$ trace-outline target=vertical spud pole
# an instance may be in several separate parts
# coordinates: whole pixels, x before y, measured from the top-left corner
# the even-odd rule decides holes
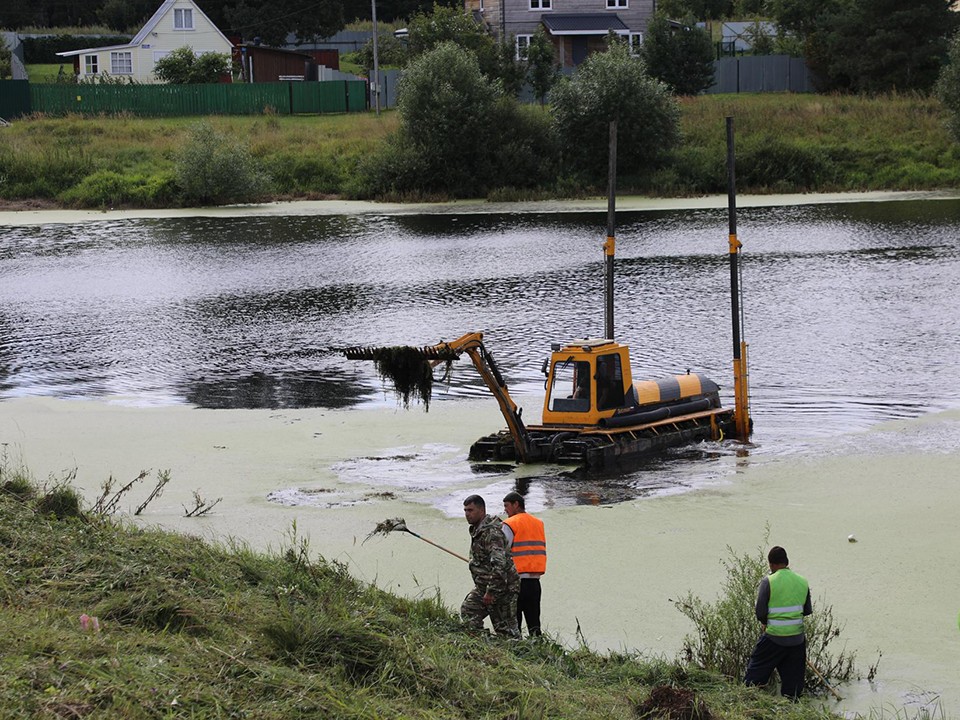
[[[736,210],[735,156],[734,147],[734,125],[732,117],[726,117],[727,152],[728,198],[729,244],[733,354],[735,405],[735,422],[738,439],[746,442],[750,436],[751,425],[749,414],[748,374],[747,369],[747,345],[741,338],[741,316],[739,278],[739,255],[741,244],[737,237]]]
[[[612,119],[609,126],[608,195],[607,237],[604,246],[606,267],[605,278],[605,339],[614,340],[614,286],[615,228],[615,221],[617,154],[617,119]]]

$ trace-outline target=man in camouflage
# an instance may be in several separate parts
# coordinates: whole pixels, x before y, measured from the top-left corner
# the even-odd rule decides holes
[[[483,629],[484,618],[489,615],[495,631],[498,635],[513,638],[519,637],[516,615],[517,599],[520,586],[520,579],[512,559],[507,550],[506,539],[502,529],[502,521],[497,517],[486,514],[485,501],[479,495],[470,495],[464,502],[464,514],[470,526],[471,543],[469,567],[474,581],[474,588],[468,593],[461,606],[461,618],[468,628],[479,631]]]

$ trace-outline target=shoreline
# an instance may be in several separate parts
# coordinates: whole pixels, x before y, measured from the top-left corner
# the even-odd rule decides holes
[[[189,208],[82,210],[26,207],[13,210],[0,209],[0,226],[24,226],[54,224],[70,224],[135,219],[154,219],[194,217],[233,217],[384,214],[391,215],[430,214],[517,214],[607,212],[607,198],[596,197],[583,199],[509,202],[489,202],[485,200],[468,200],[439,203],[396,203],[342,200],[289,201],[258,204]],[[960,200],[960,190],[939,190],[935,191],[872,191],[856,193],[820,193],[777,195],[737,195],[737,208],[921,200]],[[719,209],[727,207],[728,197],[724,194],[683,198],[659,198],[640,196],[617,196],[617,210],[623,212]]]

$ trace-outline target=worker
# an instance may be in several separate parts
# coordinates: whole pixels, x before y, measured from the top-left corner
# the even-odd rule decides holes
[[[778,670],[781,680],[781,695],[797,700],[803,692],[806,661],[806,643],[804,631],[803,617],[813,613],[809,585],[806,579],[790,570],[788,557],[784,547],[775,546],[768,553],[769,576],[763,578],[759,586],[755,611],[764,631],[757,643],[749,661],[744,680],[746,685],[766,685],[774,669]]]
[[[510,492],[503,499],[504,510],[508,517],[504,521],[503,531],[507,539],[507,545],[520,578],[520,585],[516,616],[518,631],[522,629],[522,622],[525,617],[529,636],[541,636],[540,612],[541,590],[540,577],[545,573],[547,559],[544,526],[542,521],[526,512],[524,496],[517,492]]]
[[[467,594],[460,608],[461,619],[470,629],[481,631],[485,617],[489,616],[497,635],[512,638],[519,638],[516,616],[520,579],[507,550],[506,538],[502,530],[502,521],[497,517],[486,514],[485,500],[478,495],[471,495],[464,500],[464,514],[469,526],[471,541],[469,567],[474,583],[473,589]]]

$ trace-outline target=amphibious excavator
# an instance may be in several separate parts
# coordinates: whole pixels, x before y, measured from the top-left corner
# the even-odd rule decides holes
[[[735,410],[721,407],[718,384],[701,375],[692,373],[654,380],[633,381],[628,346],[606,339],[583,339],[555,345],[542,368],[547,380],[541,425],[526,425],[493,356],[484,345],[482,332],[472,332],[452,341],[419,348],[403,348],[432,367],[467,355],[496,399],[508,429],[478,439],[469,450],[470,461],[571,464],[597,470],[610,469],[657,450],[705,439],[717,440],[736,435]],[[345,349],[346,358],[380,361],[397,356],[398,348],[372,348],[359,347]]]
[[[343,351],[348,359],[375,361],[382,377],[391,378],[407,400],[411,391],[428,401],[433,368],[467,355],[496,399],[508,428],[478,439],[469,450],[470,461],[571,464],[594,470],[609,470],[660,450],[697,441],[731,438],[747,441],[752,430],[748,407],[746,344],[740,337],[741,324],[738,258],[741,246],[736,234],[732,117],[727,119],[728,166],[729,246],[733,331],[735,408],[722,407],[718,385],[701,374],[690,373],[659,379],[634,381],[628,346],[613,340],[612,278],[614,249],[613,188],[615,171],[611,168],[607,237],[604,247],[606,258],[606,337],[578,339],[554,344],[542,367],[546,391],[540,425],[526,425],[494,359],[483,343],[482,332],[470,332],[455,340],[424,347],[348,348]],[[611,158],[615,158],[615,123],[611,127]]]

